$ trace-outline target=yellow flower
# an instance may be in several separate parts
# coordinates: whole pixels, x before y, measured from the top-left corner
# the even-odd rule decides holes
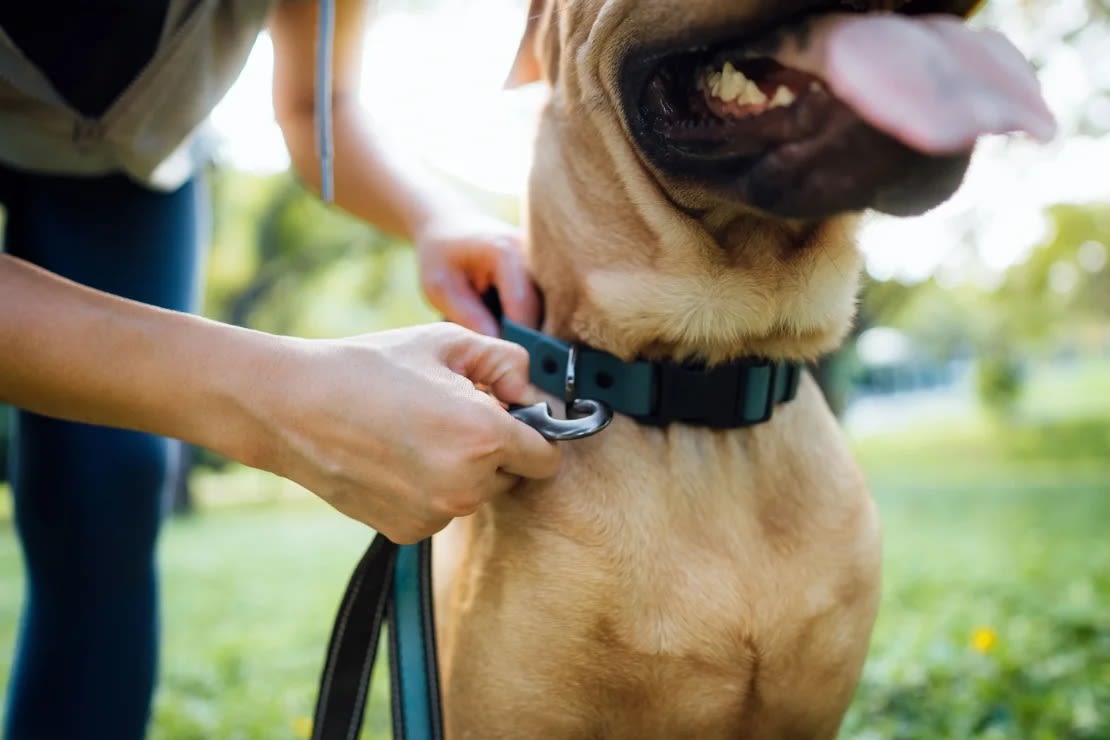
[[[313,729],[313,723],[311,718],[303,716],[299,716],[291,719],[291,726],[294,733],[297,737],[307,740],[311,736]]]
[[[991,651],[997,646],[998,640],[998,635],[994,630],[988,627],[979,627],[974,630],[971,637],[971,645],[973,649],[980,653],[985,654]]]

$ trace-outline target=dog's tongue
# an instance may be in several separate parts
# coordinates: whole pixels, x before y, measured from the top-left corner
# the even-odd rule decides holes
[[[824,80],[832,92],[869,124],[921,152],[938,156],[970,151],[979,135],[1024,132],[1044,141],[1053,138],[1056,124],[1040,93],[1039,84],[1028,62],[1003,36],[990,31],[973,31],[956,18],[945,16],[911,17],[887,14],[837,15],[816,18],[804,33],[793,36],[775,56],[781,64],[808,72]]]

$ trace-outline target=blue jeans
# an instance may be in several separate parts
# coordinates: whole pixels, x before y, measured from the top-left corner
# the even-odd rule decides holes
[[[159,626],[155,547],[163,509],[163,494],[176,458],[177,444],[151,435],[60,421],[21,411],[15,415],[11,472],[16,526],[25,558],[26,591],[8,696],[4,736],[10,740],[138,739],[145,735],[157,670]],[[11,254],[93,288],[169,309],[188,311],[196,306],[203,230],[203,191],[194,180],[172,193],[150,192],[122,176],[71,178],[34,175],[0,168],[0,200],[7,213],[5,248]]]

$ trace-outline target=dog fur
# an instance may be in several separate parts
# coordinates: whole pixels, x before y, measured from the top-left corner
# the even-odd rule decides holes
[[[514,738],[834,738],[859,678],[878,604],[881,544],[876,510],[841,431],[813,381],[804,376],[796,401],[778,407],[771,423],[729,432],[680,425],[650,429],[621,416],[600,436],[565,445],[562,469],[555,480],[526,484],[448,529],[436,542],[437,619],[448,738],[455,740]],[[535,0],[511,81],[518,84],[542,78],[552,90],[540,122],[526,217],[531,269],[546,300],[545,332],[632,359],[636,357],[726,361],[743,355],[809,360],[838,346],[853,319],[861,262],[854,239],[858,216],[848,214],[817,223],[777,219],[660,173],[637,152],[621,112],[616,69],[627,48],[665,35],[679,17],[687,28],[756,25],[803,4],[763,0]]]

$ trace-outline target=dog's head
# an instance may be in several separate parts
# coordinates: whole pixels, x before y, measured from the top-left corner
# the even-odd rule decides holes
[[[532,0],[527,27],[509,84],[546,80],[553,92],[544,114],[529,195],[529,215],[537,273],[555,313],[551,330],[605,346],[619,354],[699,356],[712,361],[746,353],[806,357],[830,349],[841,338],[852,316],[859,263],[852,236],[856,214],[870,208],[898,215],[919,214],[950,197],[961,181],[979,135],[1022,130],[1045,138],[1054,127],[1027,64],[1000,36],[967,30],[962,23],[975,0]]]

